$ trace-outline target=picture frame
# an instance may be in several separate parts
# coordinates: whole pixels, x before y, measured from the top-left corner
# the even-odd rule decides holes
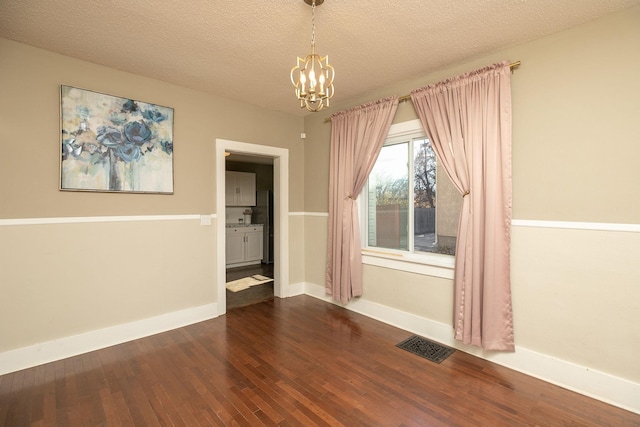
[[[60,121],[61,125],[59,190],[64,191],[81,191],[131,193],[173,194],[174,189],[173,168],[173,122],[174,112],[172,108],[69,86],[60,85]]]

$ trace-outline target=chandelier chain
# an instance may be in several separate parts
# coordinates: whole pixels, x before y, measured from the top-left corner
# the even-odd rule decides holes
[[[312,48],[312,53],[315,53],[315,15],[316,1],[312,0],[312,38],[311,42]]]

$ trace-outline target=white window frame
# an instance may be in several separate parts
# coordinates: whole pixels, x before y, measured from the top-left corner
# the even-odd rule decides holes
[[[362,244],[362,260],[363,264],[376,266],[414,273],[442,278],[453,279],[455,263],[455,256],[435,253],[421,253],[373,247],[369,248],[367,238],[367,189],[366,185],[357,200],[359,212]],[[418,134],[426,135],[419,119],[394,124],[390,128],[387,139],[396,139],[406,136]],[[408,220],[412,220],[413,214]]]

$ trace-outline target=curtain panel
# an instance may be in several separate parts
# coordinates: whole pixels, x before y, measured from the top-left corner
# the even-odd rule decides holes
[[[329,216],[327,246],[326,294],[331,295],[333,300],[346,304],[351,299],[362,295],[362,267],[360,229],[356,199],[367,180],[386,138],[398,105],[398,97],[394,96],[331,115],[330,183],[329,181]]]
[[[491,66],[412,91],[411,98],[424,128],[431,141],[438,159],[463,197],[463,203],[458,229],[454,282],[455,294],[454,319],[455,339],[489,350],[514,351],[514,340],[510,276],[510,229],[512,204],[511,181],[511,136],[512,126],[510,72],[509,62],[505,61]]]

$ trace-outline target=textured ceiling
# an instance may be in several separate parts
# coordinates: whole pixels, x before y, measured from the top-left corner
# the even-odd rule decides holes
[[[0,36],[84,60],[275,110],[302,116],[308,114],[295,100],[289,74],[297,56],[304,56],[310,52],[311,26],[311,8],[302,0],[253,1],[239,0],[194,0],[178,1],[156,0],[0,0]],[[316,49],[319,54],[327,54],[336,71],[334,105],[392,83],[421,76],[445,66],[556,32],[637,4],[640,0],[326,0],[316,11]]]

